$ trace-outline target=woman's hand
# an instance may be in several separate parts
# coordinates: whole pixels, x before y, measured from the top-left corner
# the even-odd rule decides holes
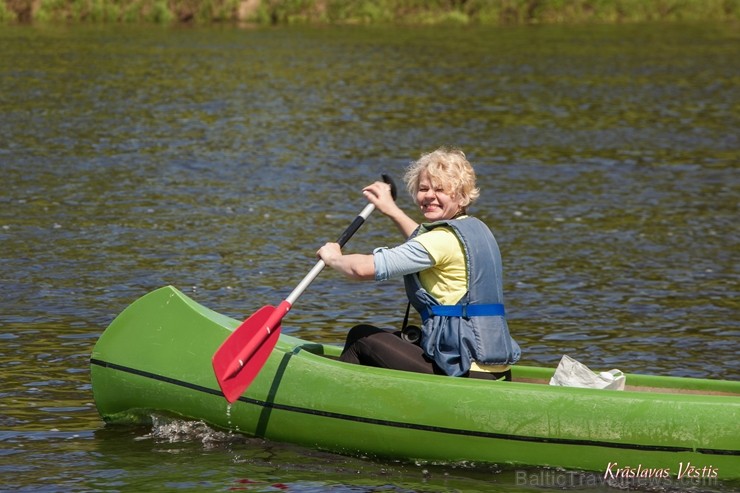
[[[342,257],[341,247],[336,243],[328,242],[317,251],[317,256],[324,261],[327,266],[332,267],[336,264],[338,259]]]
[[[377,181],[363,189],[363,193],[368,200],[375,205],[378,210],[382,213],[389,216],[397,212],[398,208],[391,193],[391,186],[387,183],[381,181]]]
[[[387,183],[381,181],[377,181],[363,189],[363,193],[368,200],[375,205],[378,210],[389,218],[394,222],[406,240],[415,230],[419,225],[399,208],[392,196],[391,191],[391,186]]]

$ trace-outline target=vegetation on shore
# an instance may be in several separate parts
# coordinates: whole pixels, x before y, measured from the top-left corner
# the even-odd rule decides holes
[[[50,23],[73,22],[96,23],[199,23],[228,22],[261,25],[302,24],[415,24],[419,25],[446,24],[507,25],[530,24],[639,22],[644,21],[737,21],[740,17],[740,0],[0,0],[0,23]]]

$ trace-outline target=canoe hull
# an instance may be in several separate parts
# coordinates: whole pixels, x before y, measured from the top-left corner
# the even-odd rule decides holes
[[[554,387],[526,381],[549,380],[553,370],[518,366],[514,370],[514,382],[497,382],[426,375],[344,364],[326,356],[337,355],[338,348],[304,341],[284,334],[258,377],[240,399],[230,406],[221,394],[211,366],[211,356],[240,322],[203,307],[171,286],[147,294],[124,311],[101,336],[91,356],[91,374],[95,403],[106,422],[129,422],[147,418],[152,412],[173,414],[249,435],[347,454],[422,461],[547,466],[612,473],[623,467],[666,470],[673,477],[688,463],[720,479],[740,477],[738,414],[740,407],[740,382],[629,375],[628,383],[653,387],[661,392],[616,391]],[[700,390],[722,395],[696,394]]]

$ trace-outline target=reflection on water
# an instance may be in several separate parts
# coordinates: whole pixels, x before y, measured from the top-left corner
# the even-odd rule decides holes
[[[16,473],[14,486],[50,491],[129,488],[219,490],[229,486],[265,490],[281,482],[300,492],[327,486],[307,471],[317,459],[312,452],[249,441],[240,442],[238,455],[186,444],[167,455],[182,458],[158,465],[161,444],[145,430],[104,430],[93,407],[87,361],[93,344],[108,322],[137,296],[171,283],[204,305],[238,318],[283,299],[313,265],[315,249],[341,232],[364,205],[359,189],[386,171],[400,180],[405,165],[421,153],[443,144],[462,146],[478,170],[482,196],[472,211],[493,227],[504,256],[507,303],[513,333],[524,349],[523,364],[554,366],[565,352],[598,369],[733,379],[740,378],[735,344],[738,334],[737,176],[738,33],[719,24],[492,29],[399,29],[387,28],[277,29],[92,27],[58,28],[9,27],[0,30],[0,246],[2,286],[0,327],[2,470]],[[310,286],[285,322],[285,331],[316,341],[341,342],[348,327],[360,319],[397,326],[405,309],[400,283],[354,284],[326,271]],[[519,492],[513,474],[474,468],[431,470],[429,479],[418,468],[325,456],[323,474],[350,489],[357,471],[399,489],[484,488],[484,483]],[[347,247],[362,252],[399,241],[388,221],[376,213]],[[273,457],[258,463],[233,458],[240,454]],[[185,464],[190,468],[175,476],[168,467]],[[411,199],[401,193],[402,205],[410,210]]]

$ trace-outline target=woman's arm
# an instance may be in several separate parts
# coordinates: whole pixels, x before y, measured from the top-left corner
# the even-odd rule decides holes
[[[324,261],[326,265],[340,272],[353,279],[362,280],[371,280],[375,279],[375,271],[373,255],[353,254],[343,255],[340,247],[338,243],[327,243],[317,251],[317,256]]]
[[[351,278],[361,280],[372,280],[376,278],[376,273],[373,255],[353,254],[343,255],[340,246],[336,243],[327,243],[317,251],[317,256],[324,261],[326,265],[342,273]],[[375,205],[378,210],[391,219],[407,240],[419,225],[399,208],[392,196],[390,187],[387,183],[378,181],[364,188],[363,193],[368,200]]]
[[[354,279],[383,281],[424,270],[435,265],[435,261],[421,244],[416,241],[412,240],[391,249],[385,248],[377,248],[372,255],[353,254],[343,255],[337,243],[327,243],[316,253],[330,267]]]

